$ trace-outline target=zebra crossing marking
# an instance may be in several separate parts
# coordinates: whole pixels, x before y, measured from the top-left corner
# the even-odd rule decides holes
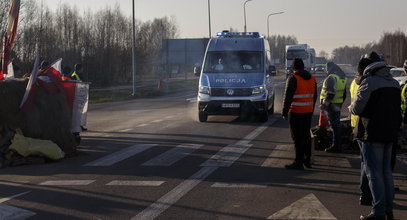
[[[291,158],[291,154],[290,149],[294,146],[292,145],[277,145],[272,151],[268,157],[263,163],[261,166],[264,167],[272,167],[276,168],[276,167],[280,168],[285,166],[283,165],[288,163],[293,159],[288,159],[287,156],[290,156]]]
[[[217,182],[213,184],[212,183],[211,187],[216,188],[267,188],[267,185],[269,185],[264,183],[258,184],[240,183],[231,183]]]
[[[56,180],[54,181],[46,181],[39,184],[39,185],[56,186],[81,186],[88,185],[96,181],[97,180]]]
[[[154,219],[170,207],[185,195],[199,184],[205,179],[219,168],[219,166],[207,166],[203,167],[189,178],[181,183],[172,190],[142,211],[137,215],[130,219],[135,220],[141,219],[145,220],[150,219]],[[274,118],[263,124],[253,131],[240,141],[237,142],[236,145],[244,145],[248,146],[248,143],[254,139],[277,120],[277,118]],[[232,158],[226,161],[226,165],[230,165],[243,154],[235,153]],[[212,157],[206,161],[211,161],[216,162],[216,160],[212,160]],[[221,160],[221,164],[223,162],[225,165],[225,160]],[[218,159],[225,159],[227,158],[221,157]],[[207,163],[203,163],[202,166]]]
[[[272,124],[277,120],[277,118],[273,118],[261,126],[257,128],[243,139],[239,141],[235,144],[228,145],[219,151],[209,159],[202,164],[201,163],[201,167],[213,167],[211,166],[220,167],[229,167],[237,160],[253,145],[248,143],[250,142],[265,130]]]
[[[157,145],[158,144],[138,144],[126,148],[119,151],[103,157],[94,161],[88,163],[83,166],[110,166],[121,161],[140,153]]]
[[[164,181],[142,181],[124,180],[114,180],[110,182],[105,185],[114,186],[160,186],[166,182]]]
[[[196,150],[203,146],[202,144],[181,144],[176,147],[171,149],[148,161],[142,164],[142,166],[169,166],[173,164],[182,159]]]

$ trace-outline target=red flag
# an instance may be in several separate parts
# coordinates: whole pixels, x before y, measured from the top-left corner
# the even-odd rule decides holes
[[[17,31],[17,27],[19,14],[20,6],[20,0],[11,0],[11,2],[8,15],[8,23],[6,31],[4,34],[3,38],[3,42],[1,66],[2,71],[0,73],[0,81],[4,78],[3,74],[7,74],[7,66],[8,64],[11,60],[11,56],[10,54]]]
[[[33,103],[35,90],[35,84],[37,77],[39,65],[39,54],[37,50],[36,60],[35,58],[35,60],[33,69],[27,85],[26,90],[20,105],[20,109],[24,112],[29,112]]]

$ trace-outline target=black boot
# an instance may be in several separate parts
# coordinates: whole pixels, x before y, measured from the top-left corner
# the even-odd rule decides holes
[[[386,214],[387,220],[394,220],[394,216],[392,211],[388,211],[390,212],[386,212]]]
[[[305,167],[310,169],[311,168],[312,168],[311,162],[309,161],[305,161],[304,164]]]
[[[365,206],[372,206],[372,200],[374,200],[370,197],[364,196],[360,196],[359,204]]]
[[[360,220],[386,220],[386,216],[384,215],[376,215],[373,213],[369,213],[371,214],[365,216],[361,215],[360,218]]]
[[[293,164],[285,165],[286,170],[287,169],[300,170],[304,170],[304,168],[302,164],[299,164],[295,162],[291,163]]]

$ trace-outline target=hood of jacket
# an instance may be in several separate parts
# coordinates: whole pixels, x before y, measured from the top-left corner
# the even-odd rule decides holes
[[[371,75],[374,75],[379,76],[386,79],[393,79],[393,78],[389,71],[390,69],[386,64],[385,62],[375,62],[367,66],[363,73],[362,79],[363,79]]]
[[[297,70],[293,73],[301,77],[306,80],[309,80],[311,77],[311,75],[308,71],[304,70]]]
[[[327,71],[328,75],[330,74],[334,74],[340,76],[338,77],[345,78],[346,76],[346,75],[343,71],[338,65],[333,62],[328,62],[326,66],[327,67]]]

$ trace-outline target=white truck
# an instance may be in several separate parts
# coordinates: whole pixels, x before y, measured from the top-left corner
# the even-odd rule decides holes
[[[308,44],[298,44],[296,45],[286,45],[286,52],[285,50],[286,58],[286,72],[287,76],[292,73],[292,63],[295,58],[299,58],[303,60],[305,69],[311,73],[313,73],[315,69],[315,49],[311,48]]]

